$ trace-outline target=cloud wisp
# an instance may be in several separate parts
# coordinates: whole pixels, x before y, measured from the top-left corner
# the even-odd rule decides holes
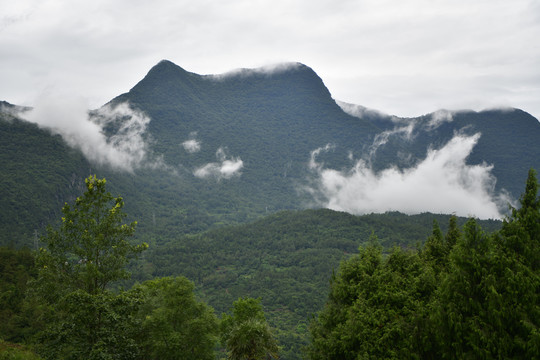
[[[326,149],[321,148],[312,152],[310,167],[316,178],[308,189],[318,204],[331,209],[356,214],[379,213],[389,211],[398,211],[409,214],[416,214],[424,212],[455,214],[459,216],[473,216],[484,219],[498,219],[502,217],[500,210],[510,200],[502,194],[495,194],[496,178],[491,174],[492,166],[487,164],[473,165],[466,164],[466,160],[481,136],[477,133],[471,136],[457,134],[442,148],[428,150],[426,157],[414,167],[401,170],[396,167],[391,167],[376,173],[365,160],[359,160],[349,171],[340,171],[326,168],[316,161],[317,154]]]
[[[90,114],[87,109],[87,103],[82,99],[74,99],[52,95],[47,95],[39,99],[32,110],[21,113],[21,117],[55,134],[61,135],[68,145],[81,151],[90,162],[100,165],[106,165],[116,170],[132,172],[138,168],[145,167],[160,168],[163,164],[161,158],[153,159],[150,155],[146,134],[146,127],[150,120],[144,113],[134,110],[126,102],[115,106],[105,106]],[[113,129],[110,134],[106,135],[104,129],[107,128]]]
[[[218,181],[222,179],[229,179],[241,175],[241,171],[243,167],[243,161],[238,157],[234,158],[234,157],[229,158],[226,153],[224,148],[220,147],[216,152],[216,157],[218,162],[207,163],[207,164],[196,169],[193,174],[197,177],[202,178],[214,178]]]
[[[195,138],[197,134],[196,132],[192,132],[189,139],[185,141],[181,144],[185,151],[189,153],[196,153],[200,151],[201,149],[201,142]]]

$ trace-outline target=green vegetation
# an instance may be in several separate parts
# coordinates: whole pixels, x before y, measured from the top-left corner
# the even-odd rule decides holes
[[[123,173],[104,165],[90,164],[78,150],[70,148],[62,138],[34,125],[17,119],[4,103],[0,111],[0,244],[34,247],[35,234],[43,236],[46,224],[58,221],[62,204],[73,201],[84,188],[84,179],[91,173],[110,180],[112,194],[121,194],[127,199],[126,210],[138,222],[137,237],[152,245],[170,242],[181,234],[192,234],[227,225],[247,223],[281,210],[305,209],[314,201],[310,194],[301,191],[311,174],[307,166],[312,151],[328,144],[335,145],[334,150],[317,157],[329,168],[343,170],[353,166],[349,154],[358,160],[365,155],[377,134],[394,128],[396,123],[386,118],[382,121],[376,117],[355,118],[346,114],[336,104],[323,82],[311,68],[298,64],[274,73],[245,71],[219,78],[190,73],[165,60],[152,68],[146,76],[128,92],[112,100],[111,104],[128,102],[151,119],[144,135],[152,158],[162,158],[167,168],[152,167],[136,169],[134,173]],[[435,129],[430,127],[432,115],[411,119],[400,119],[399,125],[417,122],[411,140],[390,136],[387,144],[378,150],[372,165],[377,169],[399,166],[406,167],[425,157],[428,148],[439,148],[458,132],[483,133],[469,160],[469,164],[494,164],[493,173],[497,178],[496,189],[506,188],[517,200],[529,167],[540,168],[540,156],[537,140],[540,136],[540,123],[530,115],[518,110],[507,111],[459,112]],[[192,172],[197,168],[217,160],[216,153],[221,147],[230,158],[240,158],[244,165],[241,176],[223,181],[196,178]],[[193,153],[185,151],[181,144],[192,137],[200,141],[200,151]],[[114,130],[120,125],[116,123],[104,129],[113,141]]]
[[[540,294],[539,250],[540,236],[540,203],[535,172],[530,170],[520,209],[512,209],[512,215],[504,222],[501,232],[485,234],[474,219],[469,220],[460,234],[452,223],[445,238],[435,222],[433,234],[423,247],[416,251],[407,251],[397,248],[384,257],[381,247],[375,243],[361,248],[359,254],[342,263],[338,273],[332,278],[331,289],[326,305],[310,326],[312,341],[308,349],[309,359],[347,359],[370,358],[401,359],[448,359],[461,358],[510,359],[537,358],[540,348]]]
[[[239,299],[233,303],[232,315],[226,314],[223,317],[221,323],[221,341],[228,351],[228,358],[232,360],[262,360],[272,358],[278,358],[278,347],[265,318],[260,299],[246,298]]]
[[[113,282],[130,277],[124,268],[130,257],[139,253],[147,248],[147,244],[133,245],[127,239],[134,234],[134,224],[121,224],[124,218],[122,198],[114,198],[105,188],[105,181],[92,176],[85,180],[86,190],[82,196],[77,198],[74,205],[64,204],[62,222],[58,230],[49,227],[46,236],[41,240],[46,247],[40,249],[36,259],[38,274],[37,279],[31,282],[28,301],[33,305],[43,309],[42,317],[47,320],[43,327],[35,329],[39,354],[48,359],[101,359],[105,357],[131,359],[137,354],[137,347],[132,335],[136,325],[131,314],[135,311],[138,301],[137,297],[130,293],[114,293],[107,289]]]
[[[8,343],[0,340],[0,360],[41,360],[41,358],[30,350],[19,344]]]
[[[140,328],[138,332],[137,342],[140,349],[140,355],[142,359],[183,359],[202,360],[215,358],[214,349],[219,332],[218,325],[218,320],[214,313],[212,308],[196,300],[193,291],[195,286],[183,276],[174,278],[161,278],[147,281],[134,287],[133,292],[141,292],[141,302],[137,316],[140,320]]]
[[[496,353],[496,341],[522,357],[538,352],[537,296],[538,262],[538,210],[534,177],[529,177],[521,208],[513,210],[506,222],[469,220],[445,215],[424,214],[409,216],[395,212],[358,216],[327,210],[307,210],[311,195],[297,191],[307,182],[309,153],[331,142],[336,148],[318,158],[334,170],[350,168],[349,151],[358,159],[381,131],[393,129],[395,122],[383,117],[354,118],[341,111],[320,79],[309,67],[299,65],[271,74],[247,71],[217,79],[190,73],[169,62],[161,62],[129,92],[113,100],[112,104],[126,101],[152,118],[147,130],[148,148],[168,166],[163,168],[146,167],[127,173],[89,163],[78,150],[70,148],[61,137],[19,119],[1,103],[0,117],[0,246],[0,280],[0,348],[28,356],[38,353],[44,358],[210,358],[234,352],[224,339],[221,348],[216,343],[227,332],[218,318],[234,319],[235,304],[255,299],[265,318],[239,334],[271,328],[282,359],[300,359],[304,347],[313,358],[327,356],[321,351],[349,351],[346,356],[369,355],[372,348],[379,356],[438,358],[452,349],[464,357],[488,357]],[[405,167],[425,156],[426,149],[440,147],[458,131],[482,132],[482,137],[467,162],[493,164],[498,188],[507,188],[516,198],[529,166],[540,168],[538,121],[520,110],[458,113],[435,129],[430,129],[431,115],[402,122],[418,121],[412,140],[390,139],[373,160],[376,170],[393,164]],[[196,178],[192,170],[215,160],[218,148],[243,161],[242,176],[224,180]],[[201,142],[200,152],[187,153],[180,144],[192,136]],[[78,197],[82,192],[104,187],[103,176],[111,193],[123,195],[127,202],[104,191]],[[354,333],[348,338],[330,330],[331,322]],[[316,336],[332,332],[337,343],[325,342]],[[312,316],[323,308],[320,317],[310,325]],[[104,129],[111,136],[115,125]],[[333,316],[324,312],[333,307]]]
[[[20,342],[24,340],[24,326],[20,315],[23,310],[23,304],[21,300],[25,295],[28,282],[36,277],[37,273],[35,266],[34,254],[27,248],[23,248],[19,250],[5,247],[0,247],[0,339],[16,342]]]
[[[335,211],[321,210],[285,211],[274,214],[249,224],[223,227],[195,235],[181,236],[168,243],[150,249],[132,271],[135,279],[142,281],[148,278],[183,275],[195,282],[198,293],[219,313],[225,313],[236,299],[247,296],[261,299],[270,324],[281,347],[280,355],[287,359],[299,359],[302,347],[308,345],[308,326],[310,317],[324,305],[332,272],[338,268],[341,260],[348,258],[357,252],[359,246],[365,245],[372,234],[376,234],[386,250],[396,246],[413,249],[420,245],[431,231],[433,218],[442,224],[448,224],[451,216],[427,214],[409,216],[398,213],[376,214],[357,216]],[[492,231],[498,230],[502,223],[497,221],[481,221],[482,226]],[[467,219],[458,218],[455,226],[462,226]]]
[[[133,224],[124,224],[123,201],[105,192],[105,181],[90,176],[86,182],[87,191],[72,204],[63,206],[64,219],[57,229],[50,228],[35,262],[30,250],[2,248],[0,252],[5,260],[1,275],[3,319],[2,338],[26,345],[45,359],[151,359],[155,358],[210,359],[228,354],[229,358],[263,358],[270,356],[299,360],[302,346],[311,359],[402,358],[532,358],[539,351],[538,322],[540,203],[535,172],[531,170],[521,204],[502,224],[426,214],[413,217],[395,213],[359,217],[327,210],[279,213],[250,224],[223,228],[182,238],[184,249],[168,245],[169,258],[152,250],[141,254],[140,265],[132,268],[136,275],[155,277],[127,289],[114,290],[126,276],[127,259],[146,247],[130,245],[126,240],[133,232]],[[168,271],[173,272],[175,259],[194,280],[197,287],[184,276],[163,277],[155,272],[168,262]],[[5,343],[3,354],[36,358],[34,353],[12,343]],[[196,298],[204,298],[223,315],[219,321],[210,306]],[[421,240],[428,225],[433,229],[423,245]],[[330,294],[324,306],[324,299],[330,278]],[[22,302],[14,301],[13,294],[25,298]],[[319,315],[310,322],[311,315],[320,309]],[[225,349],[216,348],[218,337]],[[187,257],[201,262],[186,262]],[[482,231],[480,223],[491,232]]]

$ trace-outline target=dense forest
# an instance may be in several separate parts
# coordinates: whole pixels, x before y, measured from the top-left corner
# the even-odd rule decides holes
[[[147,243],[135,241],[136,222],[125,222],[124,200],[108,193],[104,179],[86,178],[84,194],[63,206],[58,224],[47,228],[39,251],[1,247],[0,359],[199,359],[228,357],[232,359],[294,358],[289,343],[303,344],[302,354],[309,359],[405,358],[418,359],[465,358],[536,358],[540,352],[540,203],[536,173],[531,169],[519,204],[501,224],[481,224],[477,219],[462,220],[455,217],[431,218],[431,235],[423,237],[414,226],[392,223],[391,218],[401,214],[388,214],[388,227],[376,216],[358,217],[327,211],[280,213],[252,224],[220,229],[183,238],[211,251],[221,241],[222,246],[201,262],[208,263],[209,269],[185,266],[186,274],[174,268],[174,254],[183,254],[179,242],[169,243],[167,250],[173,257],[170,261]],[[288,308],[274,309],[266,301],[274,302],[289,292],[257,294],[256,289],[243,289],[241,297],[231,288],[234,283],[242,284],[242,279],[254,278],[262,290],[272,290],[280,282],[279,272],[298,274],[298,282],[284,286],[301,287],[308,266],[322,267],[330,286],[316,291],[326,291],[326,302],[309,304],[306,309],[296,309],[299,298],[286,300]],[[215,256],[230,257],[242,258],[243,268],[213,269]],[[318,249],[329,242],[333,244],[325,255],[328,263],[339,262],[336,268],[309,263]],[[293,328],[276,328],[289,314],[297,311],[305,318]],[[266,252],[274,245],[299,258],[272,259]],[[256,239],[268,239],[268,247],[250,248],[248,232]],[[303,297],[316,297],[312,284],[298,294]],[[220,292],[233,292],[229,302],[217,298]],[[182,255],[186,257],[203,256],[203,252],[195,252]],[[267,230],[272,222],[282,234]],[[301,221],[303,217],[312,220],[311,228]],[[159,260],[170,267],[156,265]],[[232,245],[236,236],[239,244]]]

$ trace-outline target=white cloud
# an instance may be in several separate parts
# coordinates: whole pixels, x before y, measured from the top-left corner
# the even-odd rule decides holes
[[[55,134],[60,134],[69,146],[79,149],[89,161],[102,165],[108,165],[115,169],[131,172],[137,168],[144,166],[157,167],[163,165],[160,159],[151,159],[145,136],[146,127],[150,120],[144,113],[131,109],[127,103],[120,104],[114,107],[106,106],[100,109],[90,117],[86,101],[81,98],[76,98],[54,94],[49,94],[39,98],[32,110],[20,114],[26,120],[33,122]],[[115,132],[107,137],[102,129],[106,126],[115,126]]]
[[[201,178],[214,178],[218,180],[225,179],[229,179],[233,177],[241,175],[241,171],[243,167],[243,161],[238,157],[229,159],[226,154],[225,149],[219,148],[216,152],[216,157],[218,162],[209,163],[196,169],[194,172],[194,176]]]
[[[182,145],[187,152],[190,153],[195,153],[200,151],[201,149],[201,144],[198,140],[194,139],[190,139],[183,142]]]
[[[314,157],[321,149],[314,151],[310,163],[316,177],[309,190],[320,205],[328,208],[357,214],[376,213],[390,211],[399,211],[409,214],[426,212],[441,213],[454,213],[460,216],[474,216],[485,219],[490,218],[501,218],[500,208],[504,208],[509,199],[502,194],[495,194],[494,189],[496,180],[491,173],[492,166],[486,164],[476,165],[467,165],[466,160],[481,135],[467,136],[458,134],[443,147],[437,150],[432,149],[428,151],[426,158],[415,167],[401,170],[395,167],[388,168],[377,173],[363,160],[358,161],[353,168],[347,171],[328,169],[316,162]]]
[[[431,114],[431,118],[427,126],[429,131],[430,130],[434,129],[446,122],[452,122],[453,120],[453,115],[451,111],[443,110],[441,109]]]
[[[387,143],[390,137],[395,136],[399,136],[409,141],[414,137],[414,129],[417,122],[411,121],[404,125],[400,126],[396,126],[391,130],[384,131],[376,135],[374,139],[372,144],[369,149],[369,160],[373,157],[379,148]]]
[[[227,79],[231,77],[248,77],[254,75],[265,75],[270,76],[270,75],[282,73],[291,70],[297,69],[303,64],[296,62],[281,62],[283,63],[268,64],[255,68],[239,68],[232,70],[226,72],[221,74],[215,74],[208,76],[215,80],[219,81]]]

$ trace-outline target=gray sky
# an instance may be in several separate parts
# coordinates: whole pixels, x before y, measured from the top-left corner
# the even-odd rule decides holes
[[[399,116],[417,116],[440,109],[475,109],[508,106],[520,108],[540,119],[540,1],[536,0],[280,0],[157,0],[151,1],[129,0],[0,0],[0,99],[23,105],[32,105],[48,92],[61,92],[82,97],[92,109],[131,89],[160,59],[168,59],[189,71],[201,74],[217,74],[243,67],[251,68],[282,62],[301,62],[313,68],[323,80],[335,99],[361,105]]]

